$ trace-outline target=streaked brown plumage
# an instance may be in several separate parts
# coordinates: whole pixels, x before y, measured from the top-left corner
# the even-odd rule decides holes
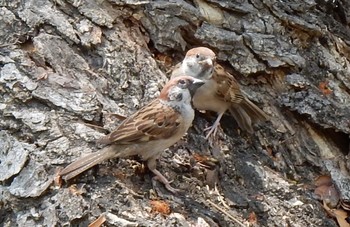
[[[203,85],[204,81],[187,76],[181,76],[168,82],[162,90],[159,98],[154,100],[126,119],[112,132],[99,140],[99,142],[109,145],[104,148],[96,152],[87,155],[80,158],[69,165],[58,174],[65,180],[69,180],[88,169],[110,158],[125,157],[136,155],[141,156],[143,160],[147,161],[147,166],[166,187],[169,191],[176,192],[170,185],[169,181],[156,169],[156,160],[162,152],[165,149],[177,142],[186,132],[192,123],[194,116],[194,112],[190,102],[192,95],[197,88]]]
[[[250,133],[253,133],[253,129],[252,124],[256,122],[266,121],[268,118],[266,114],[258,107],[253,103],[242,93],[238,83],[234,77],[226,71],[224,69],[221,65],[215,64],[216,56],[214,52],[208,48],[204,47],[198,47],[188,51],[184,60],[173,72],[171,78],[174,78],[183,73],[205,81],[207,82],[197,90],[193,98],[193,103],[195,108],[201,110],[210,110],[218,113],[218,116],[214,124],[211,126],[206,138],[210,138],[211,132],[215,134],[221,118],[228,109],[237,122],[240,128]]]

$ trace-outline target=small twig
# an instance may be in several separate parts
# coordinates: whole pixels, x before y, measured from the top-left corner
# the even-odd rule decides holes
[[[102,226],[102,224],[106,221],[106,217],[105,214],[100,215],[95,221],[94,221],[87,226],[90,227],[98,227]]]
[[[97,125],[96,125],[84,122],[83,124],[90,127],[100,129],[105,130],[107,130],[102,127]]]
[[[114,116],[120,120],[124,120],[128,117],[117,113],[107,113],[106,115]]]
[[[143,198],[143,195],[137,193],[133,190],[129,188],[123,183],[122,183],[117,180],[114,182],[119,185],[121,187],[127,190],[128,192],[129,193],[137,197],[138,198]]]
[[[229,207],[224,200],[223,196],[221,196],[220,192],[219,192],[217,187],[215,184],[214,191],[217,193],[219,201],[221,202],[226,209],[229,209]]]
[[[7,47],[9,46],[18,44],[18,41],[17,43],[18,40],[16,42],[4,44],[0,45],[0,48]]]
[[[245,225],[230,214],[222,208],[217,205],[209,200],[207,199],[206,201],[211,205],[226,215],[235,222],[239,224],[239,225],[243,227],[248,227]]]

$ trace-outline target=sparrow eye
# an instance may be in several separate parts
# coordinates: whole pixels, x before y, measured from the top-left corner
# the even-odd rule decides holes
[[[182,79],[181,80],[180,79],[178,83],[182,85],[186,84],[186,81]]]
[[[199,54],[196,54],[196,55],[197,60],[200,56]]]

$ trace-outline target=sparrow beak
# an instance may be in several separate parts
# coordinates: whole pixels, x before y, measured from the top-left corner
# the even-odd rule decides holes
[[[207,69],[212,68],[213,67],[213,63],[214,63],[212,59],[209,58],[201,61],[199,61],[199,64],[203,66]]]
[[[192,84],[190,84],[190,86],[188,88],[192,97],[193,97],[193,96],[198,88],[202,86],[202,85],[206,83],[202,80],[195,78],[192,79]]]

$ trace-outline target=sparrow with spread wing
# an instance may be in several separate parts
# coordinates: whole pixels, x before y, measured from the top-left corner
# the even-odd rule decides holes
[[[202,80],[187,76],[180,76],[169,81],[162,90],[159,97],[148,104],[123,121],[114,131],[102,138],[99,142],[109,145],[100,150],[82,157],[72,163],[62,170],[59,174],[64,180],[68,180],[74,177],[88,169],[108,159],[119,157],[124,157],[138,155],[147,162],[148,168],[156,175],[156,179],[163,183],[168,190],[175,193],[177,190],[170,186],[170,182],[156,169],[156,160],[164,149],[168,148],[181,139],[191,125],[194,118],[194,111],[191,104],[191,99],[196,90],[205,83]]]
[[[238,83],[233,76],[226,71],[224,69],[221,65],[215,63],[216,57],[215,53],[211,49],[204,47],[198,47],[189,50],[186,55],[183,61],[180,65],[176,66],[172,73],[171,78],[175,78],[183,74],[197,78],[205,81],[205,84],[198,89],[197,90],[193,98],[193,104],[196,109],[203,110],[209,110],[218,113],[218,117],[212,126],[205,130],[210,130],[206,136],[207,140],[212,133],[215,135],[218,127],[220,123],[220,119],[227,110],[232,114],[240,128],[250,133],[254,132],[252,125],[253,123],[267,120],[268,116],[258,107],[247,98],[241,91]]]

